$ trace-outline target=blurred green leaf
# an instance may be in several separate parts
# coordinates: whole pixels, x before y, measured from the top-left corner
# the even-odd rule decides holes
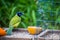
[[[34,10],[32,10],[32,17],[34,26],[36,26],[36,15]]]
[[[56,21],[58,23],[60,23],[60,17],[59,15]]]
[[[11,19],[13,17],[15,9],[17,8],[15,7],[13,7],[9,18]]]
[[[27,28],[26,24],[23,22],[20,23],[22,24],[24,28]]]

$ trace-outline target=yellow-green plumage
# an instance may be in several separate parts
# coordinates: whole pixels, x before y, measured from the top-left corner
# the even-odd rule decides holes
[[[21,19],[19,16],[15,15],[11,20],[9,24],[9,26],[18,27],[19,23],[20,23]]]

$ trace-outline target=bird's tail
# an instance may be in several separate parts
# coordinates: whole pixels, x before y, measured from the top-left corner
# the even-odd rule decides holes
[[[8,30],[7,31],[7,35],[11,35],[12,34],[13,26],[9,26]]]

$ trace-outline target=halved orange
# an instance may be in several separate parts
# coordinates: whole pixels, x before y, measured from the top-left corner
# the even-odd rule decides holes
[[[29,26],[28,27],[28,32],[33,35],[38,34],[42,31],[42,28],[41,27]]]
[[[6,33],[4,29],[2,28],[0,28],[0,36],[2,36],[6,35]]]

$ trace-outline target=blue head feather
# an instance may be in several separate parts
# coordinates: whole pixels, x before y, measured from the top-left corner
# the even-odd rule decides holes
[[[17,12],[17,15],[20,17],[22,14],[22,12]]]

